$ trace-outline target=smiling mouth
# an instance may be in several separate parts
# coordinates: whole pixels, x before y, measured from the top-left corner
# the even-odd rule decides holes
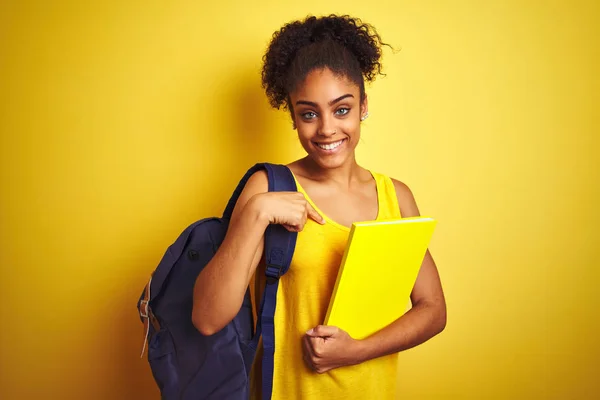
[[[313,142],[317,147],[323,150],[327,151],[331,151],[336,149],[347,139],[343,139],[338,141],[326,144],[322,143]]]

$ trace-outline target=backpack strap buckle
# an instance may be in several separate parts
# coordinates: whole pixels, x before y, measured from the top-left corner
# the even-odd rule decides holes
[[[139,306],[140,316],[143,318],[149,318],[149,300],[144,299],[140,301],[140,308]]]
[[[273,284],[277,282],[281,276],[282,274],[283,266],[271,264],[267,264],[265,273],[266,277],[266,280],[267,284]]]
[[[156,333],[160,330],[160,324],[158,320],[154,315],[151,308],[149,303],[151,298],[150,295],[150,291],[152,280],[152,276],[151,276],[146,286],[144,293],[144,297],[140,300],[139,305],[139,313],[143,320],[145,334],[141,357],[143,357],[145,350],[147,346],[150,332],[150,325],[151,323]]]

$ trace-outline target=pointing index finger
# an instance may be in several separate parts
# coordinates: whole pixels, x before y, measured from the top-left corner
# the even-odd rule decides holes
[[[309,217],[318,223],[322,225],[326,223],[324,219],[313,207],[308,201],[307,204],[307,213]]]

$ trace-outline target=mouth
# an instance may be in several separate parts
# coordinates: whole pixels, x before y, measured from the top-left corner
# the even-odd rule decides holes
[[[344,143],[348,140],[346,139],[347,138],[336,141],[337,142],[323,143],[313,142],[316,148],[317,148],[322,152],[329,154],[335,153],[339,151]]]

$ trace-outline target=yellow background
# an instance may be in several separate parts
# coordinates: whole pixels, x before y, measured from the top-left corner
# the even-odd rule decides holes
[[[285,22],[312,13],[348,12],[376,25],[383,39],[402,51],[383,53],[386,76],[368,88],[371,116],[364,125],[358,160],[366,166],[404,181],[414,190],[422,212],[440,220],[431,246],[443,279],[449,310],[446,332],[422,346],[402,354],[402,399],[593,399],[599,395],[600,338],[598,231],[600,198],[599,161],[599,7],[597,1],[348,1],[325,6],[323,1],[203,2],[108,1],[100,2],[3,1],[0,5],[0,164],[1,168],[0,399],[135,399],[158,398],[146,361],[139,358],[143,331],[134,306],[146,280],[167,247],[190,221],[221,213],[231,191],[244,170],[257,161],[287,162],[303,154],[285,112],[270,110],[260,86],[261,57],[272,32]]]

